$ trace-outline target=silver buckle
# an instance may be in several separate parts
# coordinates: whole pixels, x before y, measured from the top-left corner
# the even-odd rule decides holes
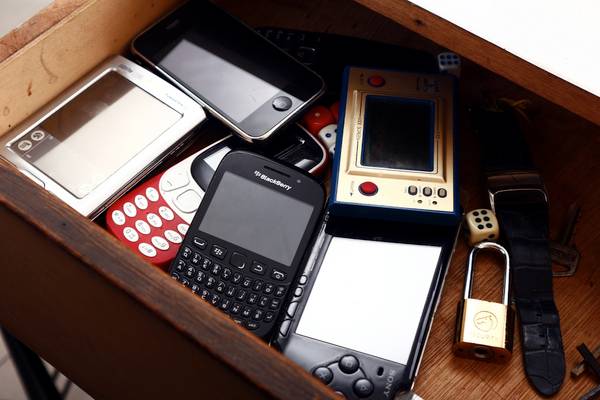
[[[548,201],[546,190],[540,175],[534,172],[517,172],[490,176],[487,178],[488,186],[488,192],[491,208],[495,212],[496,195],[511,193],[517,194],[521,192],[526,195],[531,194],[537,196],[541,195],[540,199],[547,203]]]

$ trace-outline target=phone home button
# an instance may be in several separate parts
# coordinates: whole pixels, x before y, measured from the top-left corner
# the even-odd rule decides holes
[[[285,111],[291,108],[292,104],[292,100],[289,97],[285,96],[279,96],[274,99],[272,103],[273,108],[278,111]]]

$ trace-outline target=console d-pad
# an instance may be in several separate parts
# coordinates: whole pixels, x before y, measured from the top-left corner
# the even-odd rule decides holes
[[[234,321],[262,337],[270,332],[289,286],[287,274],[278,267],[270,267],[239,252],[229,250],[221,245],[209,244],[206,239],[199,237],[194,237],[191,242],[186,243],[181,249],[171,268],[171,276],[179,282],[188,287],[196,294],[231,317]]]
[[[354,395],[359,398],[365,398],[370,396],[374,390],[374,386],[360,367],[359,359],[351,355],[346,355],[337,360],[325,365],[319,366],[313,370],[313,375],[319,379],[324,383],[339,391],[344,392],[351,390]],[[343,393],[349,397],[351,393]]]

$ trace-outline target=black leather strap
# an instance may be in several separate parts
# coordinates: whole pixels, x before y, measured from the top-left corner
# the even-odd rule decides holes
[[[518,124],[514,111],[508,109],[501,111],[479,111],[477,117],[479,134],[482,145],[482,156],[490,190],[490,195],[511,259],[513,297],[519,317],[521,329],[521,342],[526,373],[531,383],[539,393],[548,396],[554,394],[560,389],[565,373],[565,364],[558,311],[553,298],[552,269],[548,243],[548,206],[543,186],[529,155],[529,151]]]

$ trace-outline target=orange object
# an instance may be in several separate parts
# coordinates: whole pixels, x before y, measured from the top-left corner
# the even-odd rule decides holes
[[[304,115],[303,120],[303,124],[308,131],[313,135],[317,135],[319,131],[327,125],[336,123],[334,116],[330,110],[326,106],[318,105],[313,107]]]

